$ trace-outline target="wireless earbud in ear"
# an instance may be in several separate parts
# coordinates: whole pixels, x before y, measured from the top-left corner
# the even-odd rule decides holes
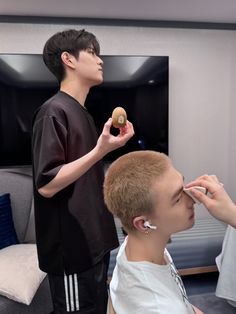
[[[145,221],[144,223],[144,227],[147,228],[155,230],[157,229],[157,227],[153,225],[151,225],[149,221]]]

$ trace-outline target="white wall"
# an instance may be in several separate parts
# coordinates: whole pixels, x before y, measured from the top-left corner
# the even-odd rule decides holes
[[[170,56],[169,81],[169,123],[170,127],[169,140],[170,155],[176,168],[180,170],[188,181],[203,173],[216,174],[230,192],[232,197],[236,201],[236,135],[236,111],[235,107],[236,97],[236,89],[234,85],[236,78],[236,32],[224,30],[164,29],[159,28],[108,26],[81,26],[96,34],[101,44],[101,54],[137,54],[166,55]],[[0,53],[41,53],[43,45],[50,35],[66,28],[82,28],[80,26],[22,24],[4,24],[0,25]],[[201,206],[198,211],[198,216],[207,216],[206,212]]]
[[[229,121],[230,127],[229,146],[230,144],[229,150],[229,154],[228,159],[229,157],[228,167],[229,175],[228,190],[230,194],[233,198],[236,203],[236,100],[236,57],[232,57],[230,72],[231,79],[230,80],[230,90],[231,94],[230,97],[231,101],[230,112],[230,119]],[[236,50],[236,42],[235,40],[232,46],[232,51],[235,52]]]

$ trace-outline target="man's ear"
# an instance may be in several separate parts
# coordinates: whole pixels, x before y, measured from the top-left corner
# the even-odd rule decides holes
[[[65,65],[69,67],[74,69],[75,67],[73,62],[74,60],[74,56],[67,52],[68,51],[63,51],[65,52],[62,52],[61,57],[62,60]]]
[[[133,220],[133,225],[135,228],[137,230],[141,232],[144,232],[148,229],[144,226],[144,222],[148,219],[144,216],[137,216],[139,217],[135,217]]]

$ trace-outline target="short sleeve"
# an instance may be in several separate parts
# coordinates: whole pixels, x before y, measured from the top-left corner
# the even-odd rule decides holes
[[[67,130],[65,126],[54,117],[47,115],[35,121],[33,128],[33,132],[32,143],[34,171],[35,180],[36,188],[38,189],[51,181],[56,175],[62,166],[66,161]]]

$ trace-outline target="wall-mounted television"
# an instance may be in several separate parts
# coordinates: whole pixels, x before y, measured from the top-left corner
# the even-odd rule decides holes
[[[135,135],[125,146],[109,154],[104,158],[104,162],[111,162],[123,154],[135,150],[153,150],[168,153],[168,100],[169,60],[168,56],[139,56],[135,55],[129,56],[118,55],[112,56],[105,55],[100,57],[104,60],[104,83],[91,89],[86,101],[86,107],[93,117],[99,134],[101,133],[104,124],[111,115],[114,108],[120,106],[126,110],[128,118],[134,125]],[[42,55],[30,54],[0,54],[0,166],[31,164],[31,124],[33,113],[43,102],[54,94],[59,88],[56,80],[43,63]],[[118,130],[112,129],[113,135]]]

